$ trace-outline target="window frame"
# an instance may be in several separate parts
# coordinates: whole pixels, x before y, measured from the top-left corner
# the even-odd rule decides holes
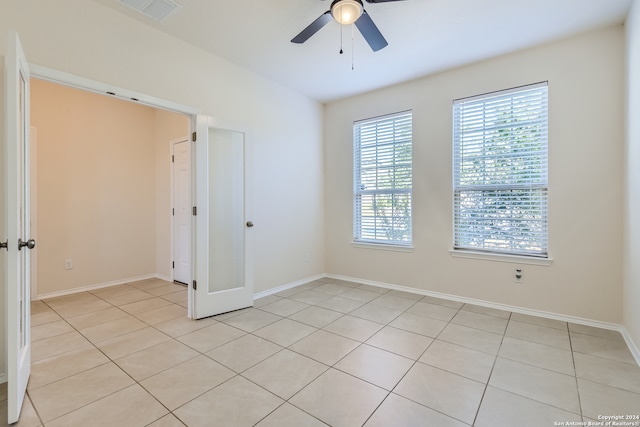
[[[453,166],[453,241],[451,255],[459,257],[485,259],[495,259],[514,262],[546,265],[550,264],[548,230],[549,232],[549,181],[548,140],[549,128],[548,105],[548,81],[537,83],[455,100],[453,104],[452,136]],[[512,111],[519,113],[526,110],[513,107],[519,97],[540,92],[539,97],[535,96],[528,98],[541,103],[536,111],[538,118],[520,122],[520,116],[511,116],[510,121],[501,125],[504,129],[521,130],[528,126],[534,130],[528,130],[523,139],[536,137],[536,149],[524,157],[514,149],[502,157],[508,161],[522,157],[522,163],[533,171],[527,181],[519,173],[507,175],[503,182],[491,182],[486,186],[487,181],[496,180],[487,164],[488,156],[476,156],[485,162],[478,168],[481,172],[479,181],[485,180],[485,184],[460,184],[466,177],[461,177],[464,160],[465,146],[463,130],[466,123],[461,116],[460,108],[465,105],[481,109],[494,102],[507,99]],[[484,218],[491,210],[476,207],[481,203],[471,204],[479,213],[477,222],[465,222],[461,220],[463,210],[460,206],[464,191],[478,194],[477,198],[481,201],[489,200],[496,201],[506,200],[505,204],[509,203],[509,196],[520,191],[520,198],[514,195],[507,211],[524,210],[529,216],[515,214],[499,218],[511,224],[528,219],[530,224],[537,223],[541,231],[531,230],[527,232],[506,234],[505,242],[499,244],[496,238],[495,248],[487,244],[487,238],[508,230],[508,226],[491,225],[491,221]],[[483,149],[497,147],[499,142],[493,140],[492,145],[487,145],[495,136],[484,136],[491,133],[491,127],[484,125],[491,120],[497,120],[499,116],[495,112],[486,117],[478,113],[473,117],[476,121],[474,132],[483,135],[472,142],[472,137],[467,138],[467,148],[478,143]],[[472,240],[464,233],[469,224],[484,225],[484,231],[480,231],[478,241],[482,240],[479,246],[466,243]],[[518,251],[517,239],[523,237],[533,237],[533,241],[540,244],[539,250],[533,247]],[[517,249],[507,249],[497,246],[506,244]],[[522,148],[528,142],[521,142],[517,148]],[[486,196],[490,191],[494,191],[494,197]],[[538,163],[542,164],[539,170],[533,167]],[[536,191],[541,195],[537,199],[533,197]],[[540,218],[535,216],[539,208]],[[467,200],[471,200],[472,196],[467,195]],[[497,127],[494,121],[493,128]],[[471,133],[467,127],[466,132]]]
[[[354,121],[353,126],[353,243],[355,247],[373,247],[377,249],[398,250],[411,250],[413,243],[413,110],[403,110],[395,113]],[[370,205],[375,210],[377,196],[382,196],[383,201],[391,203],[391,229],[384,230],[384,226],[378,225],[378,219],[385,216],[376,214],[363,216],[363,196],[372,198]],[[367,129],[367,145],[368,157],[364,160],[374,161],[375,168],[370,165],[368,177],[363,176],[363,129]],[[380,176],[384,171],[393,173],[392,186],[380,185]],[[408,215],[396,216],[396,203],[408,211]],[[365,189],[362,184],[371,183],[371,172],[375,177],[375,188]],[[388,234],[404,236],[398,239],[377,237]],[[408,160],[395,150],[398,149],[408,151]],[[390,158],[385,156],[391,156],[394,167],[388,165],[382,166],[383,161],[389,161]],[[398,217],[400,222],[405,221],[405,228],[397,227],[395,221]],[[406,172],[407,162],[409,178],[398,176]],[[409,130],[408,135],[401,133],[408,124]],[[405,162],[395,162],[403,157]],[[396,127],[400,128],[400,133],[396,134]],[[389,196],[392,200],[383,200]],[[372,131],[377,136],[371,137]],[[376,155],[370,154],[373,149]],[[389,137],[389,131],[393,136]]]

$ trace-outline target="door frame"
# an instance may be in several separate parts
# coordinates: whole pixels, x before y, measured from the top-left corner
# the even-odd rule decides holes
[[[176,144],[186,142],[192,145],[192,142],[188,136],[169,140],[171,157],[170,178],[171,182],[170,189],[170,201],[172,209],[175,209],[175,205],[176,195],[174,190],[175,188],[175,163],[173,162],[174,150]],[[170,229],[170,241],[172,262],[175,263],[176,258],[175,254],[176,250],[176,246],[175,225],[176,217],[173,212],[170,216],[170,221],[171,225]],[[193,272],[193,218],[191,218],[191,223],[189,241],[189,248],[191,252],[191,256],[190,268],[191,272],[190,277],[185,284],[188,286],[192,276]],[[191,161],[190,170],[191,178],[191,182],[189,195],[190,203],[193,203],[192,191],[193,187],[193,161]],[[171,280],[175,282],[175,268],[171,268]],[[193,146],[191,146],[190,151],[191,159],[193,159]]]

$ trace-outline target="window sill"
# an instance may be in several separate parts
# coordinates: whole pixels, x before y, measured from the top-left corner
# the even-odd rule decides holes
[[[546,266],[550,266],[553,262],[553,258],[542,258],[514,255],[500,254],[451,249],[449,252],[452,257],[482,260],[487,260],[501,262],[505,262],[521,264]]]
[[[411,246],[406,246],[385,244],[373,243],[355,242],[351,242],[353,248],[357,248],[368,249],[381,250],[401,252],[413,252],[415,247]]]

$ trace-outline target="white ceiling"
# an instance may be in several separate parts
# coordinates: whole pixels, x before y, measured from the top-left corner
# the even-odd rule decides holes
[[[326,102],[375,89],[590,30],[623,22],[632,0],[408,0],[375,4],[363,3],[366,9],[389,43],[386,48],[374,53],[356,30],[352,49],[351,27],[343,27],[344,54],[339,55],[341,26],[332,21],[302,45],[290,43],[291,39],[330,7],[331,0],[176,0],[183,8],[164,22],[159,23],[123,5],[117,0],[93,0],[101,4],[251,70],[319,101]]]

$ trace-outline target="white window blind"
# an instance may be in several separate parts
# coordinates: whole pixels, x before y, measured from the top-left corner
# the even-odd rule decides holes
[[[411,245],[412,238],[412,112],[408,111],[381,117],[354,122],[354,242],[379,243],[398,245]]]
[[[453,107],[454,235],[454,249],[482,251],[519,255],[547,257],[548,129],[548,107],[547,82],[454,101]]]

